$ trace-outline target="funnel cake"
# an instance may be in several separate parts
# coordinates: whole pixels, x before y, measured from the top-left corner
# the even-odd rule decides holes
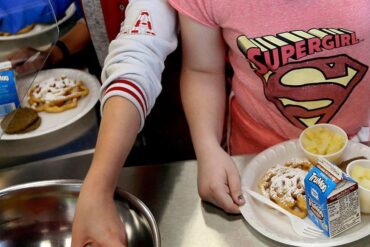
[[[65,76],[61,76],[60,78],[51,78],[36,85],[31,88],[28,95],[29,97],[28,102],[31,107],[32,108],[39,112],[42,111],[53,113],[60,112],[76,107],[79,99],[89,94],[89,90],[88,89],[81,80],[74,80]]]
[[[269,198],[281,207],[293,214],[301,218],[305,218],[307,215],[306,198],[304,190],[304,180],[307,173],[313,166],[308,160],[291,160],[282,165],[277,165],[269,169],[262,178],[259,184],[259,189],[261,194]]]

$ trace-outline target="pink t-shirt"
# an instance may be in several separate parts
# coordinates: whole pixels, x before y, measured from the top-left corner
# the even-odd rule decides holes
[[[370,62],[370,0],[273,0],[260,0],[256,1],[236,0],[169,0],[172,6],[181,13],[210,28],[221,28],[225,40],[229,47],[229,60],[234,70],[232,89],[234,96],[231,101],[231,118],[230,147],[233,154],[258,152],[272,145],[288,139],[297,138],[303,128],[318,123],[330,123],[338,125],[345,129],[350,136],[356,134],[362,126],[369,126],[370,88],[370,77],[368,69]],[[202,36],[198,39],[202,43]]]

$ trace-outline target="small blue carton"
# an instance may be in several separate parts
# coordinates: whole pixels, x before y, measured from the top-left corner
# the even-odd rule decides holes
[[[333,237],[358,224],[361,222],[361,218],[358,189],[358,184],[340,169],[325,159],[320,158],[316,166],[309,171],[304,180],[307,208],[309,218],[329,237]]]
[[[0,62],[0,118],[4,116],[8,113],[19,107],[20,103],[17,92],[15,81],[14,71],[12,67],[10,60],[5,62]]]

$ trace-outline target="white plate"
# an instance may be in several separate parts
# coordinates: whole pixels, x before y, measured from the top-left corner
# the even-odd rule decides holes
[[[89,88],[89,94],[86,96],[78,100],[78,106],[75,108],[67,110],[63,112],[57,113],[52,113],[40,112],[39,115],[42,121],[40,127],[33,131],[27,133],[21,134],[15,134],[9,135],[4,133],[1,139],[4,140],[17,140],[35,137],[49,133],[60,129],[78,120],[90,111],[94,107],[98,100],[99,96],[100,84],[96,77],[86,72],[78,70],[70,69],[52,69],[48,70],[40,71],[35,79],[34,84],[39,83],[51,77],[60,77],[61,75],[65,75],[73,79],[78,79],[83,81],[85,85]],[[28,97],[24,97],[22,104],[22,106],[30,107],[29,106],[27,101]]]
[[[257,155],[245,168],[242,172],[242,187],[243,193],[246,199],[246,203],[241,209],[242,214],[248,223],[256,230],[267,237],[281,243],[297,246],[326,246],[324,247],[341,245],[355,241],[370,235],[370,215],[366,215],[362,214],[362,223],[356,226],[331,239],[327,237],[323,234],[322,237],[315,239],[307,239],[296,235],[291,227],[288,218],[273,209],[254,200],[246,193],[246,189],[250,189],[254,191],[258,191],[258,181],[269,168],[277,164],[282,164],[292,158],[303,158],[304,156],[300,149],[296,140],[294,141],[288,141],[274,146]],[[342,159],[346,160],[358,156],[364,156],[370,160],[370,148],[362,144],[351,142],[350,141]],[[306,221],[313,223],[306,217]]]
[[[67,9],[64,17],[61,19],[56,23],[47,25],[45,24],[36,24],[33,29],[28,32],[20,34],[18,34],[7,36],[0,36],[0,41],[4,41],[17,40],[30,37],[44,33],[59,26],[70,18],[76,12],[76,8],[75,4],[71,4]]]

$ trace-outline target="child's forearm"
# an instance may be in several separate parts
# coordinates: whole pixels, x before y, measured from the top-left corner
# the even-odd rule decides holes
[[[225,80],[224,73],[211,73],[198,71],[188,70],[185,68],[182,75],[181,82],[181,94],[185,112],[188,121],[195,150],[198,160],[208,155],[210,150],[214,150],[214,146],[219,145],[222,137],[225,109],[225,100],[226,96],[225,87]]]
[[[226,97],[225,86],[225,46],[220,29],[207,27],[202,25],[187,17],[180,15],[181,30],[182,34],[183,62],[183,66],[181,78],[181,95],[186,115],[189,125],[195,150],[198,160],[208,156],[210,151],[217,150],[214,146],[219,146],[221,141],[225,110],[225,101]],[[202,37],[201,42],[198,37]]]
[[[135,141],[139,129],[140,123],[139,113],[134,105],[124,98],[117,96],[108,99],[105,104],[93,161],[85,181],[85,186],[90,188],[95,193],[97,193],[111,196],[113,194],[119,174],[126,159]]]

